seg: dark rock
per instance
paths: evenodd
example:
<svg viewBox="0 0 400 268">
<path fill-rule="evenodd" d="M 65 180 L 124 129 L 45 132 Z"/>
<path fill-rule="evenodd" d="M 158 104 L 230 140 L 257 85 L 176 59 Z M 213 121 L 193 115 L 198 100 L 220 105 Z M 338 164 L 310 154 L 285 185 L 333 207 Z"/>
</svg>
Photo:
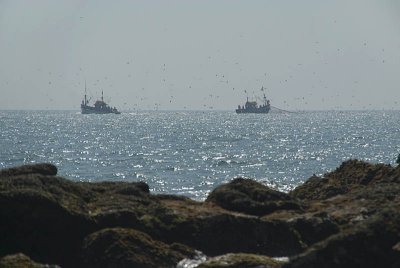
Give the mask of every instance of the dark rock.
<svg viewBox="0 0 400 268">
<path fill-rule="evenodd" d="M 265 221 L 255 217 L 248 217 L 232 215 L 224 213 L 200 219 L 198 218 L 186 226 L 182 225 L 174 232 L 181 242 L 200 250 L 209 255 L 219 255 L 228 252 L 237 252 L 254 253 L 272 256 L 280 256 L 297 254 L 304 249 L 298 234 L 287 221 Z"/>
<path fill-rule="evenodd" d="M 398 177 L 394 168 L 388 165 L 380 164 L 371 164 L 357 160 L 349 160 L 342 163 L 341 166 L 334 171 L 327 174 L 322 178 L 315 176 L 308 179 L 304 184 L 299 186 L 290 193 L 290 197 L 306 200 L 324 200 L 339 195 L 346 194 L 354 189 L 358 189 L 368 185 L 377 183 L 388 182 L 393 176 L 398 179 Z"/>
<path fill-rule="evenodd" d="M 85 234 L 94 228 L 94 223 L 84 214 L 85 204 L 83 200 L 75 194 L 78 192 L 83 193 L 76 186 L 66 187 L 70 183 L 63 179 L 55 177 L 51 178 L 37 173 L 36 175 L 19 175 L 15 177 L 1 178 L 0 183 L 0 234 L 1 239 L 0 250 L 0 255 L 4 255 L 23 252 L 38 261 L 44 263 L 54 263 L 69 266 L 74 266 L 74 261 L 79 249 L 81 241 Z"/>
<path fill-rule="evenodd" d="M 156 241 L 146 234 L 132 229 L 113 228 L 111 229 L 104 229 L 89 235 L 84 241 L 82 254 L 85 267 L 169 267 L 173 267 L 186 256 L 179 251 L 180 247 L 176 245 L 173 247 L 159 241 Z"/>
<path fill-rule="evenodd" d="M 59 266 L 55 265 L 40 264 L 40 263 L 35 262 L 27 256 L 21 253 L 16 254 L 4 256 L 5 257 L 0 258 L 0 268 L 52 268 L 59 268 Z"/>
<path fill-rule="evenodd" d="M 329 217 L 324 214 L 322 215 L 318 215 L 312 214 L 314 215 L 305 215 L 294 218 L 289 220 L 290 226 L 299 233 L 300 239 L 304 246 L 308 247 L 315 243 L 323 240 L 334 234 L 337 234 L 340 230 L 337 224 L 332 221 Z"/>
<path fill-rule="evenodd" d="M 206 201 L 213 203 L 225 209 L 253 215 L 261 216 L 279 210 L 301 210 L 301 205 L 288 195 L 284 193 L 273 190 L 262 184 L 250 179 L 237 178 L 227 184 L 219 186 L 211 192 Z"/>
<path fill-rule="evenodd" d="M 153 229 L 164 231 L 158 232 L 149 232 L 153 238 L 168 242 L 176 241 L 200 250 L 208 255 L 219 255 L 229 252 L 240 252 L 255 253 L 267 255 L 280 256 L 286 254 L 296 254 L 302 251 L 303 247 L 299 237 L 298 233 L 286 219 L 264 219 L 255 216 L 227 211 L 209 202 L 204 203 L 191 200 L 186 198 L 182 199 L 170 198 L 163 196 L 162 201 L 165 207 L 168 207 L 171 214 L 165 213 L 160 213 L 163 215 L 159 220 L 165 224 L 160 225 L 159 221 L 151 221 L 157 228 Z M 150 216 L 149 220 L 154 219 Z"/>
<path fill-rule="evenodd" d="M 36 172 L 27 174 L 25 167 L 12 169 L 15 171 L 3 173 L 0 183 L 0 233 L 1 240 L 0 249 L 0 256 L 19 252 L 23 252 L 43 263 L 56 263 L 66 267 L 76 267 L 81 266 L 79 258 L 82 242 L 85 236 L 97 230 L 108 227 L 127 227 L 145 230 L 149 233 L 157 233 L 161 238 L 177 217 L 161 204 L 156 197 L 149 195 L 148 185 L 142 182 L 133 183 L 115 182 L 88 183 L 74 182 L 53 176 L 44 175 Z M 19 174 L 8 176 L 4 174 Z M 157 219 L 152 222 L 147 219 Z M 25 172 L 18 172 L 20 168 Z M 180 244 L 174 243 L 175 247 Z"/>
<path fill-rule="evenodd" d="M 91 183 L 77 183 L 92 191 L 96 193 L 108 195 L 118 194 L 131 196 L 142 197 L 146 197 L 150 193 L 148 185 L 144 182 L 113 182 L 103 181 L 105 182 Z"/>
<path fill-rule="evenodd" d="M 282 266 L 283 262 L 278 261 L 266 256 L 251 254 L 246 254 L 242 253 L 234 254 L 232 253 L 214 257 L 209 259 L 197 266 L 197 268 L 279 268 Z"/>
<path fill-rule="evenodd" d="M 149 187 L 146 183 L 142 182 L 127 183 L 119 182 L 118 183 L 114 183 L 113 182 L 114 186 L 113 192 L 124 195 L 143 196 L 143 194 L 149 194 L 150 192 Z M 104 182 L 105 185 L 109 184 L 110 183 Z"/>
<path fill-rule="evenodd" d="M 45 163 L 40 164 L 26 165 L 20 167 L 16 167 L 0 170 L 0 178 L 3 177 L 15 176 L 19 175 L 34 174 L 48 175 L 53 176 L 57 175 L 57 167 L 51 164 Z"/>
<path fill-rule="evenodd" d="M 66 267 L 143 265 L 153 267 L 163 267 L 174 266 L 180 258 L 190 257 L 196 248 L 211 256 L 222 255 L 228 253 L 243 253 L 273 256 L 292 256 L 291 261 L 284 265 L 288 267 L 300 267 L 365 266 L 382 264 L 387 267 L 399 267 L 400 215 L 400 169 L 381 164 L 370 164 L 355 160 L 344 162 L 337 170 L 327 174 L 322 178 L 313 177 L 289 194 L 280 193 L 252 180 L 236 179 L 230 183 L 217 187 L 204 202 L 198 202 L 185 197 L 170 195 L 150 195 L 148 184 L 141 182 L 110 182 L 90 183 L 74 182 L 55 176 L 56 170 L 50 166 L 42 165 L 14 168 L 0 171 L 0 256 L 22 252 L 37 262 L 57 264 Z M 246 265 L 246 255 L 235 254 L 238 265 Z"/>
<path fill-rule="evenodd" d="M 391 248 L 395 251 L 398 251 L 400 254 L 400 242 L 398 243 Z"/>
<path fill-rule="evenodd" d="M 396 207 L 383 210 L 361 224 L 333 236 L 316 244 L 301 254 L 292 258 L 288 264 L 284 265 L 285 268 L 322 267 L 400 267 L 400 251 L 393 249 L 400 238 L 400 207 L 398 204 Z"/>
</svg>

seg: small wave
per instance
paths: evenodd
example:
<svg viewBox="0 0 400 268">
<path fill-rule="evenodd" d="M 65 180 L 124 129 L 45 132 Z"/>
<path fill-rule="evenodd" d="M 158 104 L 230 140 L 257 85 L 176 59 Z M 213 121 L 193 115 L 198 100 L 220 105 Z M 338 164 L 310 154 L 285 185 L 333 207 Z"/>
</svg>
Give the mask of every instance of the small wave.
<svg viewBox="0 0 400 268">
<path fill-rule="evenodd" d="M 182 260 L 177 264 L 176 268 L 194 268 L 205 262 L 207 260 L 207 256 L 202 253 L 202 252 L 196 250 L 194 258 L 190 259 L 186 258 Z"/>
<path fill-rule="evenodd" d="M 133 176 L 137 179 L 146 180 L 146 178 L 144 174 L 140 173 L 134 173 Z"/>
<path fill-rule="evenodd" d="M 224 160 L 221 160 L 217 162 L 215 166 L 228 166 L 230 164 L 229 161 L 228 159 L 228 161 Z"/>
<path fill-rule="evenodd" d="M 143 168 L 143 165 L 137 164 L 138 165 L 134 165 L 133 168 Z"/>
<path fill-rule="evenodd" d="M 237 165 L 241 164 L 241 163 L 234 160 L 220 160 L 214 165 L 218 167 L 225 166 Z"/>
</svg>

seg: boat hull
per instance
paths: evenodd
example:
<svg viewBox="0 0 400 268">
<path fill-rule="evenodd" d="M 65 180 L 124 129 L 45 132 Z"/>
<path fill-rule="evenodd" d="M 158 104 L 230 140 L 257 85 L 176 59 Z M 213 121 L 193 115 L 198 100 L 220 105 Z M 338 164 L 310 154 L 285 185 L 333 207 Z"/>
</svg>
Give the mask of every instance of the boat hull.
<svg viewBox="0 0 400 268">
<path fill-rule="evenodd" d="M 261 114 L 265 114 L 269 113 L 271 107 L 270 102 L 266 97 L 266 96 L 264 93 L 263 100 L 263 104 L 258 106 L 257 101 L 249 101 L 249 99 L 247 96 L 247 100 L 244 106 L 238 105 L 238 109 L 236 109 L 236 113 L 240 114 L 245 113 L 245 114 L 250 113 Z M 262 86 L 261 91 L 264 91 L 263 87 Z"/>
<path fill-rule="evenodd" d="M 262 114 L 266 114 L 269 113 L 270 109 L 270 107 L 259 107 L 261 108 L 252 109 L 248 109 L 244 108 L 236 109 L 236 113 L 240 114 L 245 113 L 245 114 L 250 113 Z"/>
<path fill-rule="evenodd" d="M 81 113 L 84 114 L 118 114 L 122 113 L 117 110 L 111 108 L 101 109 L 94 107 L 85 105 L 81 105 Z"/>
</svg>

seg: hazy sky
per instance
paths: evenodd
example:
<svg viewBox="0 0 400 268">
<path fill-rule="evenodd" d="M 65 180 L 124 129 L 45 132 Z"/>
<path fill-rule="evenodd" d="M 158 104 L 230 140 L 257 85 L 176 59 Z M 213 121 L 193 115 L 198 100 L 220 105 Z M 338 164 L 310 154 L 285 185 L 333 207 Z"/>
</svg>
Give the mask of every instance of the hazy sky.
<svg viewBox="0 0 400 268">
<path fill-rule="evenodd" d="M 245 89 L 250 97 L 261 95 L 260 87 L 264 86 L 273 106 L 291 110 L 350 109 L 400 109 L 400 1 L 396 0 L 291 0 L 262 0 L 258 1 L 212 0 L 181 1 L 169 0 L 150 1 L 118 0 L 63 0 L 0 0 L 0 109 L 57 109 L 78 110 L 82 99 L 86 80 L 89 95 L 96 99 L 104 89 L 105 100 L 122 110 L 137 109 L 179 110 L 184 109 L 197 110 L 202 109 L 233 110 L 246 99 Z"/>
</svg>

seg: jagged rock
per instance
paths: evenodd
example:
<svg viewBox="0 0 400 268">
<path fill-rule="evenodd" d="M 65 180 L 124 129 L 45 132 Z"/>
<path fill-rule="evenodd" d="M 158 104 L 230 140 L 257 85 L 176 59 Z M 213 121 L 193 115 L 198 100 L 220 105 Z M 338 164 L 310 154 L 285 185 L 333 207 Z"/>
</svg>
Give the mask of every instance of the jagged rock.
<svg viewBox="0 0 400 268">
<path fill-rule="evenodd" d="M 262 184 L 250 179 L 237 178 L 231 181 L 230 183 L 219 186 L 210 193 L 205 202 L 211 202 L 219 206 L 228 210 L 240 212 L 253 215 L 261 216 L 279 210 L 301 210 L 301 205 L 290 197 L 290 196 L 284 193 L 273 190 Z"/>
<path fill-rule="evenodd" d="M 162 242 L 153 240 L 149 235 L 132 229 L 116 228 L 107 228 L 94 233 L 84 239 L 82 252 L 84 267 L 150 267 L 173 267 L 182 259 L 186 256 L 190 250 L 186 249 L 184 253 L 179 250 L 186 247 L 182 245 L 171 246 Z M 189 253 L 193 255 L 195 251 Z"/>
</svg>

